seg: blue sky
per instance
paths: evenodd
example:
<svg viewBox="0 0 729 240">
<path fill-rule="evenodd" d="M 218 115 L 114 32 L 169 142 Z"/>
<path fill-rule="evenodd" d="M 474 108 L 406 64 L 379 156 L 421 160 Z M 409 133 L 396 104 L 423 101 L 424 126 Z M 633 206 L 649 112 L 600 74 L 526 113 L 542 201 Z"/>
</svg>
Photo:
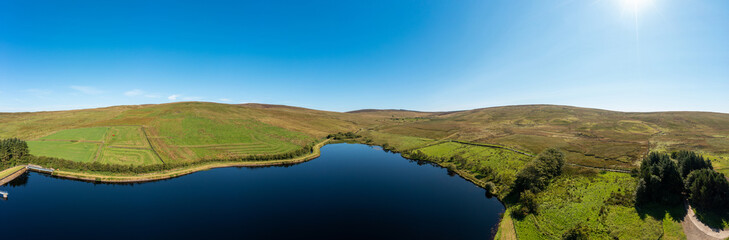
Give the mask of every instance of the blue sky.
<svg viewBox="0 0 729 240">
<path fill-rule="evenodd" d="M 9 0 L 0 2 L 0 112 L 74 109 L 116 105 L 196 101 L 235 103 L 253 102 L 299 106 L 324 110 L 345 111 L 367 108 L 389 108 L 423 110 L 455 110 L 515 104 L 558 104 L 626 111 L 691 110 L 729 112 L 729 0 L 572 0 L 532 1 L 497 0 L 429 1 L 419 0 L 313 1 L 55 1 Z"/>
</svg>

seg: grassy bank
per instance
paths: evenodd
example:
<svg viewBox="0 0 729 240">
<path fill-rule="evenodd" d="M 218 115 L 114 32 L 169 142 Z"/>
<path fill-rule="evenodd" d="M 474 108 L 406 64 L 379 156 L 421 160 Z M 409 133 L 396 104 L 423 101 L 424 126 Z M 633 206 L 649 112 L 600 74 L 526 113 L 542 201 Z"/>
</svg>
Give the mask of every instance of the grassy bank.
<svg viewBox="0 0 729 240">
<path fill-rule="evenodd" d="M 637 179 L 629 174 L 625 173 L 601 171 L 590 168 L 567 166 L 562 175 L 552 181 L 544 192 L 538 193 L 536 199 L 539 206 L 538 214 L 530 214 L 524 217 L 514 217 L 510 212 L 520 206 L 509 197 L 510 189 L 518 171 L 525 166 L 532 157 L 495 146 L 467 144 L 445 141 L 441 141 L 418 148 L 413 148 L 402 153 L 406 157 L 423 154 L 428 156 L 419 159 L 433 162 L 445 167 L 484 188 L 487 182 L 494 183 L 495 188 L 492 192 L 508 207 L 496 235 L 496 239 L 554 239 L 561 239 L 566 232 L 580 224 L 585 225 L 590 232 L 591 239 L 685 239 L 680 222 L 682 218 L 681 207 L 650 206 L 637 209 L 632 201 Z M 397 149 L 399 145 L 392 147 Z"/>
<path fill-rule="evenodd" d="M 311 160 L 317 158 L 321 153 L 320 148 L 329 143 L 328 139 L 317 144 L 312 148 L 312 152 L 306 155 L 290 159 L 279 160 L 261 161 L 222 162 L 212 162 L 180 168 L 149 173 L 141 174 L 123 174 L 107 172 L 88 172 L 65 170 L 56 170 L 53 175 L 60 177 L 87 181 L 108 182 L 140 182 L 160 180 L 177 177 L 197 172 L 215 168 L 232 167 L 274 166 L 277 165 L 283 165 L 299 163 Z"/>
<path fill-rule="evenodd" d="M 14 166 L 16 167 L 11 167 L 0 171 L 0 179 L 4 178 L 12 174 L 25 167 L 26 166 Z"/>
</svg>

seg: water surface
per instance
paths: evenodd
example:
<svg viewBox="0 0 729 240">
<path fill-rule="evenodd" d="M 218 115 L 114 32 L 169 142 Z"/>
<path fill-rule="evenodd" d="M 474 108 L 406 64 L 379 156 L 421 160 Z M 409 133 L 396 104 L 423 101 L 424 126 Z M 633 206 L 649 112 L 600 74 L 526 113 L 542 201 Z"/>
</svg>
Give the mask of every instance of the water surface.
<svg viewBox="0 0 729 240">
<path fill-rule="evenodd" d="M 348 238 L 371 239 L 490 239 L 504 206 L 494 198 L 487 198 L 484 190 L 457 176 L 449 175 L 446 169 L 403 159 L 399 154 L 388 153 L 365 145 L 353 144 L 333 144 L 323 147 L 321 157 L 308 162 L 286 167 L 244 168 L 223 168 L 200 172 L 168 180 L 135 184 L 100 184 L 55 178 L 45 174 L 29 173 L 0 188 L 10 193 L 9 200 L 0 201 L 0 231 L 3 239 L 54 238 L 113 239 L 210 238 L 265 239 L 337 239 Z"/>
</svg>

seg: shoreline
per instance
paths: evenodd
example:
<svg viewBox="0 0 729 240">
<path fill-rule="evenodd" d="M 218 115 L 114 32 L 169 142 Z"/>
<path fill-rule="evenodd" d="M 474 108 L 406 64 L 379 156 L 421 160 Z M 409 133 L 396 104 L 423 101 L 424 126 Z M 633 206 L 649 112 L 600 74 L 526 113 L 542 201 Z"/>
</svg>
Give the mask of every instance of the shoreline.
<svg viewBox="0 0 729 240">
<path fill-rule="evenodd" d="M 313 148 L 312 153 L 302 156 L 290 159 L 265 161 L 233 162 L 216 162 L 200 165 L 182 168 L 134 175 L 109 175 L 97 173 L 84 173 L 71 171 L 57 170 L 51 175 L 55 177 L 77 180 L 94 182 L 111 183 L 136 183 L 156 181 L 174 178 L 198 172 L 217 168 L 234 167 L 259 167 L 276 166 L 301 163 L 318 158 L 321 154 L 321 148 L 329 143 L 331 139 L 328 139 L 316 144 Z"/>
<path fill-rule="evenodd" d="M 0 172 L 2 172 L 10 170 L 14 168 L 20 168 L 9 174 L 1 179 L 0 180 L 0 186 L 7 184 L 9 182 L 13 181 L 13 180 L 27 171 L 26 165 L 20 165 L 1 171 Z"/>
<path fill-rule="evenodd" d="M 341 143 L 350 143 L 350 142 L 327 139 L 313 146 L 312 153 L 296 158 L 280 160 L 248 162 L 227 162 L 209 163 L 202 165 L 164 171 L 148 173 L 137 175 L 108 175 L 92 173 L 84 173 L 60 170 L 54 171 L 50 176 L 66 179 L 90 182 L 107 183 L 140 183 L 158 181 L 175 178 L 202 171 L 219 168 L 234 167 L 260 167 L 277 166 L 302 163 L 318 158 L 321 154 L 321 148 L 328 144 Z M 453 172 L 460 177 L 482 189 L 486 190 L 484 182 L 459 169 L 455 169 Z M 508 206 L 504 202 L 499 195 L 493 195 L 496 200 L 504 206 L 504 212 L 497 223 L 494 227 L 491 237 L 495 237 L 501 227 L 504 216 L 508 210 Z M 6 182 L 11 181 L 23 173 L 27 172 L 27 168 L 23 168 L 17 172 L 13 173 L 14 177 Z M 448 169 L 440 163 L 432 161 L 426 161 L 444 169 Z M 405 159 L 414 160 L 402 155 L 400 152 L 395 152 Z M 355 144 L 362 144 L 364 143 L 351 142 Z M 6 180 L 12 176 L 1 179 Z M 416 160 L 420 162 L 426 160 Z M 3 182 L 1 185 L 7 183 Z"/>
</svg>

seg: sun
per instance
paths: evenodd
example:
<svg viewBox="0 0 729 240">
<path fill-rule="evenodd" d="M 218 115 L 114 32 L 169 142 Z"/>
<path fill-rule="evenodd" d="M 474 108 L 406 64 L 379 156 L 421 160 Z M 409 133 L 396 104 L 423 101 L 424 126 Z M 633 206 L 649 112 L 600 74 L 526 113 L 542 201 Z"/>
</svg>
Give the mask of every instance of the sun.
<svg viewBox="0 0 729 240">
<path fill-rule="evenodd" d="M 645 8 L 648 7 L 653 4 L 653 0 L 619 0 L 624 10 L 627 10 L 632 11 L 636 13 Z"/>
</svg>

